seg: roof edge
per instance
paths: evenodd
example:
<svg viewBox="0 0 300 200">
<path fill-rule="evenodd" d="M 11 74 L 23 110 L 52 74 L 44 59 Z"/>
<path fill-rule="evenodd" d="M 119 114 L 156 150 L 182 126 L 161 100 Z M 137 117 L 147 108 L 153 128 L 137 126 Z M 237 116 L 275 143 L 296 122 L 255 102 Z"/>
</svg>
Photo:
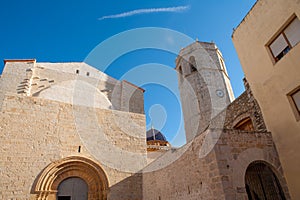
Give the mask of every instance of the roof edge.
<svg viewBox="0 0 300 200">
<path fill-rule="evenodd" d="M 232 39 L 235 32 L 239 27 L 245 20 L 246 18 L 250 13 L 251 11 L 252 13 L 252 11 L 257 4 L 259 0 L 256 0 L 256 1 L 250 9 L 243 18 L 238 25 L 234 28 L 233 27 L 233 31 L 231 35 Z"/>
<path fill-rule="evenodd" d="M 121 80 L 124 82 L 140 90 L 144 93 L 146 91 L 144 89 L 126 80 Z"/>
<path fill-rule="evenodd" d="M 7 62 L 36 62 L 36 59 L 4 59 L 3 61 L 5 65 Z"/>
<path fill-rule="evenodd" d="M 210 42 L 204 41 L 195 40 L 195 41 L 184 47 L 180 49 L 179 54 L 182 53 L 180 52 L 185 50 L 194 44 L 197 43 L 201 44 L 202 43 L 214 45 L 216 46 L 216 43 L 213 41 Z"/>
</svg>

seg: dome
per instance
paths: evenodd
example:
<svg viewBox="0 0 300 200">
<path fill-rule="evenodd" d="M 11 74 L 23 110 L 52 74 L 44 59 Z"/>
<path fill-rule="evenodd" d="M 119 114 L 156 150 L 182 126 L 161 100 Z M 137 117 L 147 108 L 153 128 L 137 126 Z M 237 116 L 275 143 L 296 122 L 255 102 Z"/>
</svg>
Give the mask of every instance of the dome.
<svg viewBox="0 0 300 200">
<path fill-rule="evenodd" d="M 146 134 L 147 140 L 148 141 L 157 140 L 164 141 L 168 142 L 167 141 L 164 135 L 159 131 L 153 128 L 149 129 L 151 130 L 148 130 Z"/>
</svg>

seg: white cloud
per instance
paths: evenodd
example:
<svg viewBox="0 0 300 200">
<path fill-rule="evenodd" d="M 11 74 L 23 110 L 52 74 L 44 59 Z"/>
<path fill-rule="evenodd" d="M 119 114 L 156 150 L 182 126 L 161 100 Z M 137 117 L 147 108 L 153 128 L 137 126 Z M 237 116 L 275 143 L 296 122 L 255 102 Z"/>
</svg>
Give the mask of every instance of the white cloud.
<svg viewBox="0 0 300 200">
<path fill-rule="evenodd" d="M 109 15 L 98 18 L 98 20 L 110 19 L 115 18 L 122 18 L 131 16 L 141 14 L 153 13 L 164 12 L 182 12 L 187 10 L 191 7 L 189 6 L 176 6 L 178 7 L 174 7 L 158 8 L 154 8 L 142 9 L 134 10 L 127 12 L 122 13 L 113 15 Z"/>
</svg>

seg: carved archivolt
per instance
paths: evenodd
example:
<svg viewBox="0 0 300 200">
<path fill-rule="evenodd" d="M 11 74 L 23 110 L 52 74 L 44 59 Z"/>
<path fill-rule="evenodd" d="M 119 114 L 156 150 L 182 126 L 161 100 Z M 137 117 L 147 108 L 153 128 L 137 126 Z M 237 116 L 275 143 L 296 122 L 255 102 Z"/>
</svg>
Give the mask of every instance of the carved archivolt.
<svg viewBox="0 0 300 200">
<path fill-rule="evenodd" d="M 71 156 L 73 157 L 68 157 L 50 164 L 42 171 L 33 187 L 33 194 L 36 194 L 34 199 L 41 200 L 55 200 L 57 192 L 58 185 L 64 180 L 71 177 L 78 177 L 83 179 L 87 183 L 88 187 L 88 200 L 106 200 L 109 186 L 107 177 L 105 173 L 101 167 L 96 163 L 88 158 L 76 156 Z"/>
</svg>

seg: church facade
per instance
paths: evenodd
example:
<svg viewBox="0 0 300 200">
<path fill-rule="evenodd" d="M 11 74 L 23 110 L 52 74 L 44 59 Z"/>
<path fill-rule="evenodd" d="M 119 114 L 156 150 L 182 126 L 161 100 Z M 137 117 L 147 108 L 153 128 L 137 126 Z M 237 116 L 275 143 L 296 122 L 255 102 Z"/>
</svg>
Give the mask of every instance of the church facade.
<svg viewBox="0 0 300 200">
<path fill-rule="evenodd" d="M 59 187 L 61 181 L 74 177 L 82 179 L 85 183 L 87 190 L 80 192 L 83 196 L 77 199 L 135 199 L 131 195 L 139 195 L 140 191 L 135 182 L 121 183 L 127 178 L 138 172 L 146 163 L 145 120 L 143 105 L 143 90 L 125 81 L 121 82 L 111 78 L 84 63 L 38 63 L 34 60 L 7 60 L 1 79 L 1 165 L 0 199 L 67 199 L 70 195 L 68 186 L 60 192 Z M 131 192 L 122 192 L 131 188 Z M 81 184 L 77 187 L 82 188 Z"/>
</svg>

